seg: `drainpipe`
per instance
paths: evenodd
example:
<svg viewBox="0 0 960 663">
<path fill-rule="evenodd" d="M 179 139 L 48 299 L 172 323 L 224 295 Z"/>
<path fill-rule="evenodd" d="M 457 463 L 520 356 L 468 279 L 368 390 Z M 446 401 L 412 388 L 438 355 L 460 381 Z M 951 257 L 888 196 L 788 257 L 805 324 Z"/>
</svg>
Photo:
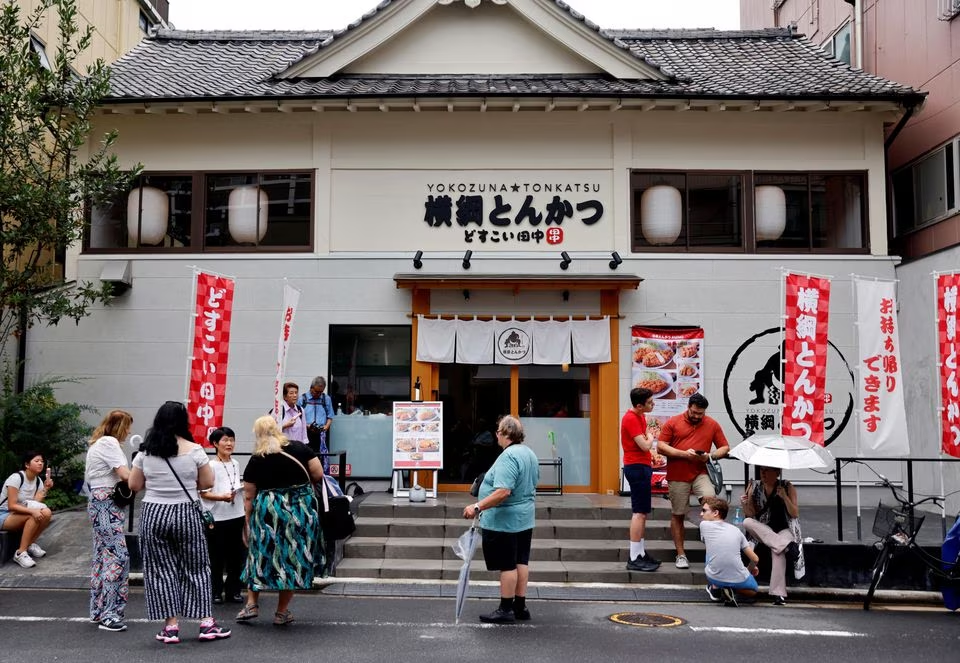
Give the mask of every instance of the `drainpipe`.
<svg viewBox="0 0 960 663">
<path fill-rule="evenodd" d="M 914 113 L 917 107 L 917 104 L 911 104 L 906 109 L 906 111 L 891 133 L 886 139 L 884 145 L 884 151 L 887 152 L 894 141 L 910 119 Z"/>
<path fill-rule="evenodd" d="M 864 70 L 864 57 L 863 36 L 864 32 L 863 27 L 863 20 L 864 16 L 863 5 L 863 0 L 855 0 L 854 7 L 856 54 L 856 69 Z"/>
</svg>

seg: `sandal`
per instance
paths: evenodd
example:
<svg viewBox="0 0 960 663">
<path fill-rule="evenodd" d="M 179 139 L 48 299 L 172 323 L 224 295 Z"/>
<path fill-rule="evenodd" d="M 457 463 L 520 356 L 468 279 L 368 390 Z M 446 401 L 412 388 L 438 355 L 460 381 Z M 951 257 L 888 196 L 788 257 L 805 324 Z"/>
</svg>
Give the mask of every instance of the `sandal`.
<svg viewBox="0 0 960 663">
<path fill-rule="evenodd" d="M 258 604 L 253 604 L 251 605 L 245 605 L 238 613 L 235 619 L 239 622 L 247 621 L 259 617 L 259 608 Z"/>
<path fill-rule="evenodd" d="M 290 611 L 286 611 L 282 612 L 276 612 L 273 622 L 274 626 L 284 626 L 294 622 L 294 617 Z"/>
</svg>

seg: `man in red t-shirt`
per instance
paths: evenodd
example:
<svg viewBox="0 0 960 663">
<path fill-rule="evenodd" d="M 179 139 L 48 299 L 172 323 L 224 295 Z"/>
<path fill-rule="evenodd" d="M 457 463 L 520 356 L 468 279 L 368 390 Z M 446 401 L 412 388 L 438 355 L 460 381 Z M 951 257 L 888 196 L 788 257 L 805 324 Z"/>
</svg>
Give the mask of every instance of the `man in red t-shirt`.
<svg viewBox="0 0 960 663">
<path fill-rule="evenodd" d="M 703 395 L 696 393 L 689 398 L 687 411 L 670 418 L 662 427 L 658 440 L 657 451 L 668 458 L 667 476 L 671 506 L 671 532 L 676 551 L 676 567 L 680 569 L 690 568 L 684 549 L 684 523 L 689 507 L 689 499 L 691 492 L 701 498 L 715 495 L 715 491 L 707 473 L 706 464 L 710 458 L 718 459 L 729 455 L 729 445 L 719 424 L 705 414 L 709 402 Z"/>
<path fill-rule="evenodd" d="M 629 535 L 630 555 L 626 566 L 628 571 L 655 571 L 661 563 L 645 553 L 644 540 L 646 519 L 651 510 L 651 451 L 653 442 L 652 437 L 647 431 L 646 419 L 645 415 L 653 409 L 654 403 L 651 390 L 642 388 L 633 388 L 630 393 L 632 408 L 626 412 L 622 419 L 620 433 L 623 456 L 623 466 L 624 476 L 630 485 L 632 513 Z"/>
</svg>

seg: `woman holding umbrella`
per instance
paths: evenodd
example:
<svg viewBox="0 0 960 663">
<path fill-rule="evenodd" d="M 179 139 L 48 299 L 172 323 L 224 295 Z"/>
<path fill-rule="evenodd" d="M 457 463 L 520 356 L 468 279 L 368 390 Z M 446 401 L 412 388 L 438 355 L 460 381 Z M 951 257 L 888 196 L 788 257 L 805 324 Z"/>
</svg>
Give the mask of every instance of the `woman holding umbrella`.
<svg viewBox="0 0 960 663">
<path fill-rule="evenodd" d="M 511 623 L 517 620 L 529 620 L 532 616 L 524 603 L 529 573 L 528 567 L 535 517 L 535 492 L 539 477 L 539 462 L 534 452 L 522 444 L 524 437 L 523 427 L 517 418 L 507 415 L 500 419 L 496 434 L 497 441 L 503 451 L 486 473 L 479 492 L 479 501 L 464 508 L 463 517 L 471 520 L 479 514 L 482 531 L 482 544 L 487 570 L 500 572 L 500 605 L 494 612 L 480 616 L 481 621 L 489 623 Z"/>
<path fill-rule="evenodd" d="M 780 468 L 760 466 L 760 482 L 751 481 L 740 499 L 746 517 L 743 526 L 749 537 L 766 545 L 771 550 L 771 563 L 769 593 L 773 598 L 774 605 L 784 605 L 786 601 L 786 564 L 789 560 L 794 567 L 795 577 L 799 578 L 805 575 L 800 547 L 799 506 L 796 488 L 792 483 L 780 479 L 781 472 Z"/>
</svg>

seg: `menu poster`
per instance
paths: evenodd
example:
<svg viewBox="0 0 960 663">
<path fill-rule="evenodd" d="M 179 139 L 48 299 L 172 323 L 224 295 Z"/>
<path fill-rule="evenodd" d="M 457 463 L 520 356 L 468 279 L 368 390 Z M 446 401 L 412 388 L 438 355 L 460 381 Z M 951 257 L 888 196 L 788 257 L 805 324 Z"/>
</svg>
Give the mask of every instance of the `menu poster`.
<svg viewBox="0 0 960 663">
<path fill-rule="evenodd" d="M 443 438 L 443 417 L 442 402 L 393 402 L 393 443 L 392 466 L 394 470 L 416 470 L 421 469 L 438 470 L 443 468 L 442 442 Z"/>
<path fill-rule="evenodd" d="M 703 364 L 704 350 L 704 332 L 702 328 L 672 328 L 633 326 L 632 331 L 631 349 L 632 361 L 632 387 L 649 388 L 653 393 L 654 401 L 653 418 L 662 421 L 685 410 L 689 396 L 704 390 Z"/>
</svg>

